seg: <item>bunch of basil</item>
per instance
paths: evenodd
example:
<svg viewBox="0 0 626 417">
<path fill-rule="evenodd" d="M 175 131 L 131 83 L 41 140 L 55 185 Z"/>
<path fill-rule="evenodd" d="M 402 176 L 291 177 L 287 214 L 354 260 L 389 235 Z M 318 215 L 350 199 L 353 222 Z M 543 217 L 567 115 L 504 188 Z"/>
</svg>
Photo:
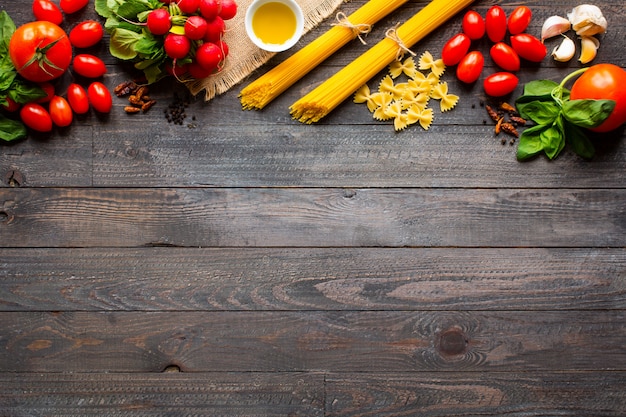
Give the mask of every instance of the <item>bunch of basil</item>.
<svg viewBox="0 0 626 417">
<path fill-rule="evenodd" d="M 521 117 L 533 121 L 535 125 L 524 130 L 520 137 L 517 153 L 518 160 L 523 161 L 543 152 L 551 160 L 557 157 L 568 142 L 574 152 L 583 158 L 590 159 L 595 155 L 595 148 L 585 133 L 585 129 L 599 126 L 611 113 L 615 106 L 615 100 L 570 100 L 570 91 L 563 86 L 576 73 L 572 73 L 559 84 L 550 80 L 538 80 L 527 83 L 524 87 L 523 95 L 516 100 L 516 107 Z"/>
<path fill-rule="evenodd" d="M 11 37 L 16 30 L 16 26 L 6 11 L 0 11 L 0 106 L 8 106 L 8 99 L 12 99 L 15 103 L 22 104 L 33 101 L 45 96 L 45 92 L 40 87 L 33 83 L 27 81 L 20 77 L 10 58 L 9 51 L 9 45 Z M 6 116 L 0 113 L 0 140 L 9 141 L 25 138 L 27 134 L 26 126 L 20 121 Z"/>
</svg>

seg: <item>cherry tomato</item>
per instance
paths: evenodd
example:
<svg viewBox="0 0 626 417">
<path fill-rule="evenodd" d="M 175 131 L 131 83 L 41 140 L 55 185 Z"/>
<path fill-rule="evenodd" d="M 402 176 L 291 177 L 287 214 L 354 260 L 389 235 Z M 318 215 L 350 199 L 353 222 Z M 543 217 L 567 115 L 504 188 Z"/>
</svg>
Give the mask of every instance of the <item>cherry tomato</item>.
<svg viewBox="0 0 626 417">
<path fill-rule="evenodd" d="M 446 66 L 452 66 L 458 64 L 461 60 L 468 52 L 471 45 L 471 40 L 467 34 L 463 33 L 459 33 L 451 38 L 444 46 L 442 50 L 442 57 L 443 61 Z"/>
<path fill-rule="evenodd" d="M 469 10 L 464 16 L 462 23 L 462 29 L 465 34 L 472 40 L 477 40 L 483 37 L 485 33 L 485 22 L 481 15 L 477 12 L 473 10 Z"/>
<path fill-rule="evenodd" d="M 0 102 L 0 108 L 3 109 L 8 112 L 14 112 L 20 109 L 21 105 L 9 97 L 8 96 L 4 98 L 4 103 L 1 99 Z"/>
<path fill-rule="evenodd" d="M 109 91 L 103 83 L 99 82 L 94 82 L 89 85 L 87 92 L 88 98 L 90 103 L 97 112 L 104 113 L 110 113 L 112 106 L 112 97 Z"/>
<path fill-rule="evenodd" d="M 490 51 L 490 55 L 494 62 L 501 68 L 507 71 L 514 72 L 518 71 L 520 68 L 520 59 L 518 55 L 512 47 L 507 44 L 503 42 L 498 42 L 491 47 Z"/>
<path fill-rule="evenodd" d="M 528 27 L 530 23 L 532 16 L 532 12 L 530 8 L 526 6 L 518 6 L 510 15 L 508 21 L 508 30 L 511 35 L 516 35 L 524 32 Z"/>
<path fill-rule="evenodd" d="M 83 114 L 88 112 L 89 108 L 89 102 L 87 93 L 84 88 L 80 84 L 73 83 L 68 86 L 67 94 L 67 98 L 72 109 L 76 114 Z"/>
<path fill-rule="evenodd" d="M 50 101 L 55 94 L 55 89 L 54 85 L 49 82 L 42 82 L 44 83 L 39 83 L 38 86 L 43 90 L 46 95 L 34 101 L 37 103 L 46 103 Z"/>
<path fill-rule="evenodd" d="M 44 107 L 36 103 L 28 103 L 23 105 L 20 111 L 20 117 L 22 121 L 27 127 L 40 132 L 48 132 L 52 130 L 52 120 L 50 115 Z"/>
<path fill-rule="evenodd" d="M 510 36 L 511 45 L 520 57 L 532 62 L 541 62 L 547 54 L 547 48 L 539 39 L 529 34 L 523 33 L 521 34 Z"/>
<path fill-rule="evenodd" d="M 73 68 L 76 73 L 85 77 L 92 78 L 96 78 L 100 77 L 106 73 L 107 71 L 106 67 L 103 61 L 99 58 L 93 55 L 87 54 L 79 54 L 74 57 L 73 64 Z"/>
<path fill-rule="evenodd" d="M 507 28 L 507 21 L 506 14 L 502 8 L 502 7 L 498 5 L 494 5 L 487 12 L 485 21 L 486 27 L 486 32 L 489 39 L 493 42 L 499 42 L 503 40 L 505 36 Z"/>
<path fill-rule="evenodd" d="M 479 78 L 481 73 L 484 66 L 484 57 L 480 51 L 473 51 L 464 56 L 458 65 L 456 73 L 458 79 L 466 83 L 473 83 Z"/>
<path fill-rule="evenodd" d="M 616 104 L 614 110 L 610 115 L 599 127 L 589 129 L 598 132 L 608 132 L 617 128 L 626 122 L 626 90 L 624 87 L 626 84 L 626 71 L 617 65 L 611 64 L 597 64 L 592 66 L 577 79 L 572 86 L 570 98 L 573 100 L 582 99 L 602 99 L 615 100 Z"/>
<path fill-rule="evenodd" d="M 57 25 L 60 25 L 63 21 L 63 16 L 61 11 L 58 6 L 54 3 L 48 0 L 34 0 L 32 6 L 33 14 L 36 20 L 43 21 L 48 21 Z"/>
<path fill-rule="evenodd" d="M 60 96 L 54 96 L 51 100 L 49 104 L 49 111 L 52 121 L 56 126 L 63 127 L 69 126 L 72 122 L 73 118 L 72 110 L 67 100 Z"/>
<path fill-rule="evenodd" d="M 80 10 L 86 6 L 88 4 L 89 0 L 60 0 L 60 6 L 63 11 L 68 14 L 71 14 L 76 12 Z"/>
<path fill-rule="evenodd" d="M 490 96 L 495 97 L 503 96 L 509 94 L 515 90 L 519 82 L 518 77 L 509 72 L 500 72 L 489 75 L 484 81 L 483 85 L 485 93 Z"/>
<path fill-rule="evenodd" d="M 72 46 L 66 33 L 58 26 L 53 23 L 45 21 L 37 21 L 27 23 L 19 27 L 12 35 L 9 45 L 9 54 L 14 66 L 20 75 L 30 81 L 39 82 L 49 81 L 61 76 L 70 65 L 72 58 Z"/>
<path fill-rule="evenodd" d="M 88 20 L 80 23 L 71 30 L 69 34 L 69 38 L 72 45 L 78 48 L 87 48 L 96 45 L 103 37 L 104 31 L 102 26 L 99 22 L 92 20 Z"/>
</svg>

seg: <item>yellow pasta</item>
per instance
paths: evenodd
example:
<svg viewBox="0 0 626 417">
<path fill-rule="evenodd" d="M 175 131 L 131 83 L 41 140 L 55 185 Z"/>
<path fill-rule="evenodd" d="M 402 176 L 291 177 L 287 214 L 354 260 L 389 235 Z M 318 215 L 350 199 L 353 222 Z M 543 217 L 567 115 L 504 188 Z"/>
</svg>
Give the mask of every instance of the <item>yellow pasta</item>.
<svg viewBox="0 0 626 417">
<path fill-rule="evenodd" d="M 371 26 L 409 0 L 370 0 L 349 16 L 294 54 L 247 86 L 241 91 L 240 96 L 242 107 L 247 110 L 263 108 L 286 90 L 310 71 L 347 43 L 361 34 L 360 28 Z"/>
<path fill-rule="evenodd" d="M 394 31 L 401 43 L 394 39 L 387 37 L 379 42 L 312 91 L 290 106 L 291 116 L 303 123 L 311 123 L 318 122 L 375 75 L 403 54 L 405 48 L 409 48 L 464 8 L 471 4 L 474 0 L 433 0 L 406 22 Z"/>
</svg>

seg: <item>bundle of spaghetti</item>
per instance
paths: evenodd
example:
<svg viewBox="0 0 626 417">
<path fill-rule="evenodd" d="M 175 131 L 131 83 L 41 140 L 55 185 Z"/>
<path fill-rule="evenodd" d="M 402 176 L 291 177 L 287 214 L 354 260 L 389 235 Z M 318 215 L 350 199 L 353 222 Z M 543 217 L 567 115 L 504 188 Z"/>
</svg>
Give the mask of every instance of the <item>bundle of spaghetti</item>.
<svg viewBox="0 0 626 417">
<path fill-rule="evenodd" d="M 305 75 L 350 41 L 370 31 L 372 25 L 409 0 L 370 0 L 348 17 L 341 13 L 337 15 L 338 24 L 333 25 L 333 27 L 290 57 L 244 88 L 240 94 L 242 106 L 246 110 L 263 108 Z"/>
<path fill-rule="evenodd" d="M 473 2 L 473 0 L 433 0 L 411 18 L 394 30 L 390 30 L 386 37 L 316 88 L 296 102 L 290 108 L 292 117 L 304 123 L 312 123 L 317 122 L 327 115 L 342 102 L 393 61 L 399 58 L 415 44 L 454 15 Z"/>
</svg>

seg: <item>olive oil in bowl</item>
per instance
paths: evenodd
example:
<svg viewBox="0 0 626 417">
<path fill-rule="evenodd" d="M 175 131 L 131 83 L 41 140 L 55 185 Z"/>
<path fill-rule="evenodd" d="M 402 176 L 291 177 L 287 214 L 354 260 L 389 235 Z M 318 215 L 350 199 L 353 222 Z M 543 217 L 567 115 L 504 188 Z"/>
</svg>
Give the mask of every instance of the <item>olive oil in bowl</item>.
<svg viewBox="0 0 626 417">
<path fill-rule="evenodd" d="M 246 15 L 246 29 L 251 40 L 258 46 L 263 49 L 273 52 L 279 52 L 288 49 L 296 43 L 302 34 L 304 23 L 304 18 L 301 9 L 295 1 L 291 0 L 256 0 L 248 9 Z"/>
</svg>

